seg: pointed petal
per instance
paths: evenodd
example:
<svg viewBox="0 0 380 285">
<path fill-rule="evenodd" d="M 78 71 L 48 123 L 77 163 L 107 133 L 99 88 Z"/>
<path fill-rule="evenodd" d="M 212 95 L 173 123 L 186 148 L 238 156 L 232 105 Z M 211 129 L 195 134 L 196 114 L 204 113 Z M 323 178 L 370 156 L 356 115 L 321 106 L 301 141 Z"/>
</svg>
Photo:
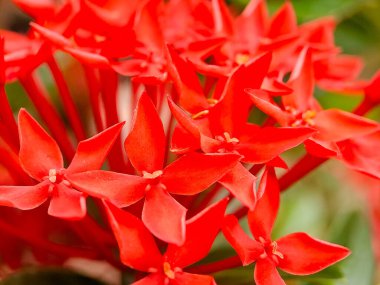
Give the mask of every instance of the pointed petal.
<svg viewBox="0 0 380 285">
<path fill-rule="evenodd" d="M 72 46 L 72 42 L 67 38 L 56 32 L 46 28 L 36 23 L 31 22 L 30 25 L 32 29 L 33 30 L 42 36 L 42 37 L 50 42 L 55 45 L 62 48 L 63 47 L 67 47 Z"/>
<path fill-rule="evenodd" d="M 316 137 L 321 140 L 337 142 L 347 139 L 365 135 L 380 129 L 380 125 L 376 122 L 366 118 L 347 112 L 336 109 L 332 109 L 319 112 L 315 118 L 314 117 L 315 126 L 318 130 L 320 132 L 316 134 Z"/>
<path fill-rule="evenodd" d="M 216 284 L 212 276 L 204 275 L 192 274 L 184 272 L 179 272 L 175 274 L 175 279 L 174 279 L 169 283 L 172 285 L 216 285 Z"/>
<path fill-rule="evenodd" d="M 222 229 L 224 235 L 227 240 L 235 250 L 239 256 L 244 266 L 248 265 L 256 261 L 259 256 L 264 252 L 264 248 L 261 244 L 250 237 L 244 232 L 239 223 L 236 217 L 232 215 L 225 216 L 224 224 Z"/>
<path fill-rule="evenodd" d="M 256 177 L 251 173 L 239 162 L 235 167 L 220 179 L 219 182 L 244 205 L 248 207 L 251 211 L 254 209 L 256 202 L 256 194 L 255 187 Z"/>
<path fill-rule="evenodd" d="M 285 35 L 293 33 L 297 31 L 297 18 L 293 7 L 291 3 L 287 1 L 276 13 L 272 18 L 270 25 L 270 27 L 268 33 L 268 37 L 272 38 L 276 38 Z"/>
<path fill-rule="evenodd" d="M 359 171 L 380 179 L 380 152 L 373 150 L 377 150 L 380 144 L 380 131 L 361 137 L 340 142 L 338 144 L 342 154 L 341 160 L 352 169 Z"/>
<path fill-rule="evenodd" d="M 133 126 L 131 131 L 125 141 L 125 147 L 128 157 L 135 168 L 140 171 L 154 172 L 163 168 L 163 164 L 165 152 L 166 142 L 165 135 L 162 123 L 157 111 L 149 97 L 145 92 L 140 97 L 134 117 Z"/>
<path fill-rule="evenodd" d="M 228 36 L 233 34 L 233 21 L 232 16 L 226 4 L 223 0 L 212 0 L 212 9 L 214 21 L 214 30 L 217 35 L 224 35 Z"/>
<path fill-rule="evenodd" d="M 63 167 L 63 159 L 59 148 L 56 142 L 37 122 L 25 109 L 21 109 L 19 113 L 19 120 L 20 151 L 19 155 L 20 161 L 25 171 L 33 178 L 40 181 L 49 174 L 49 169 L 59 169 Z"/>
<path fill-rule="evenodd" d="M 310 128 L 302 128 L 286 127 L 282 128 L 270 127 L 259 128 L 252 128 L 248 139 L 240 142 L 235 148 L 244 157 L 242 161 L 256 164 L 261 163 L 265 163 L 286 151 L 302 143 L 316 131 Z"/>
<path fill-rule="evenodd" d="M 223 222 L 224 215 L 227 205 L 228 199 L 224 199 L 219 202 L 212 205 L 201 212 L 186 222 L 186 236 L 185 243 L 181 246 L 170 244 L 167 249 L 165 256 L 170 264 L 182 268 L 186 267 L 204 258 L 208 253 L 220 229 Z"/>
<path fill-rule="evenodd" d="M 257 285 L 286 285 L 284 281 L 279 274 L 273 261 L 268 258 L 264 258 L 266 259 L 261 259 L 256 262 L 256 264 L 254 274 L 254 278 Z"/>
<path fill-rule="evenodd" d="M 172 137 L 170 151 L 175 153 L 178 154 L 182 154 L 198 150 L 200 147 L 199 143 L 199 139 L 196 138 L 182 127 L 179 125 L 177 125 L 173 132 Z"/>
<path fill-rule="evenodd" d="M 84 141 L 81 141 L 78 146 L 74 157 L 70 165 L 67 169 L 67 173 L 72 173 L 81 172 L 100 169 L 111 148 L 117 139 L 119 135 L 124 124 L 123 122 L 113 126 L 94 136 Z"/>
<path fill-rule="evenodd" d="M 279 189 L 278 182 L 273 169 L 270 168 L 265 170 L 261 179 L 258 192 L 258 200 L 256 206 L 254 210 L 248 213 L 248 222 L 252 233 L 257 241 L 260 237 L 268 241 L 271 240 L 271 234 L 272 230 L 277 214 L 279 206 Z"/>
<path fill-rule="evenodd" d="M 194 114 L 209 108 L 209 105 L 205 96 L 194 68 L 190 62 L 186 61 L 179 56 L 174 49 L 169 46 L 168 48 L 169 52 L 169 58 L 171 61 L 169 72 L 173 78 L 179 97 L 179 103 L 181 107 Z"/>
<path fill-rule="evenodd" d="M 95 52 L 88 51 L 83 49 L 77 48 L 64 47 L 63 50 L 69 53 L 75 58 L 82 63 L 88 64 L 89 65 L 93 68 L 110 68 L 110 64 L 109 60 L 105 57 Z"/>
<path fill-rule="evenodd" d="M 265 91 L 261 90 L 247 89 L 244 91 L 251 96 L 250 97 L 252 101 L 255 105 L 256 107 L 269 116 L 273 118 L 282 126 L 286 126 L 288 125 L 290 120 L 290 116 L 284 111 L 275 104 L 273 103 L 268 100 L 264 99 L 265 97 L 269 99 L 269 95 Z"/>
<path fill-rule="evenodd" d="M 42 204 L 48 199 L 49 195 L 49 183 L 42 183 L 32 186 L 0 186 L 0 205 L 5 206 L 12 207 L 23 210 L 28 210 L 36 208 Z"/>
<path fill-rule="evenodd" d="M 86 193 L 91 196 L 92 196 L 108 200 L 120 208 L 128 206 L 138 201 L 144 197 L 147 183 L 146 179 L 138 176 L 130 175 L 107 171 L 98 170 L 94 171 L 90 171 L 76 174 L 67 175 L 67 179 L 72 184 L 74 188 Z"/>
<path fill-rule="evenodd" d="M 279 267 L 286 272 L 293 274 L 302 275 L 314 274 L 339 261 L 347 257 L 350 253 L 349 249 L 341 246 L 316 239 L 311 237 L 305 233 L 294 233 L 281 238 L 277 241 L 278 251 L 282 253 L 284 257 L 283 259 L 279 259 Z"/>
<path fill-rule="evenodd" d="M 184 195 L 191 195 L 199 193 L 206 189 L 221 178 L 237 164 L 240 158 L 240 156 L 233 154 L 212 154 L 212 155 L 196 153 L 195 152 L 183 156 L 178 159 L 165 168 L 161 181 L 167 188 L 169 193 Z"/>
<path fill-rule="evenodd" d="M 76 220 L 81 219 L 86 215 L 86 198 L 84 194 L 78 191 L 68 187 L 61 183 L 62 184 L 57 185 L 53 193 L 48 210 L 48 214 L 52 216 L 64 219 L 72 220 Z"/>
<path fill-rule="evenodd" d="M 198 127 L 195 123 L 189 116 L 189 115 L 185 113 L 185 111 L 178 106 L 173 102 L 172 98 L 168 96 L 168 104 L 172 114 L 184 130 L 188 131 L 191 134 L 196 138 L 200 138 L 200 133 Z"/>
<path fill-rule="evenodd" d="M 305 111 L 309 109 L 313 98 L 315 82 L 311 48 L 304 48 L 300 54 L 293 71 L 289 80 L 289 85 L 293 90 L 293 94 L 286 96 L 282 97 L 285 106 L 290 106 L 300 111 Z"/>
<path fill-rule="evenodd" d="M 187 209 L 180 204 L 169 194 L 164 190 L 159 187 L 154 187 L 147 192 L 142 214 L 142 220 L 147 227 L 155 236 L 168 243 L 172 243 L 178 245 L 182 245 L 185 241 L 185 221 Z"/>
<path fill-rule="evenodd" d="M 114 233 L 119 246 L 121 262 L 126 265 L 134 269 L 146 272 L 153 268 L 159 269 L 162 261 L 161 255 L 152 235 L 140 220 L 135 216 L 127 212 L 117 208 L 109 203 L 104 203 L 108 218 L 110 224 Z M 152 280 L 155 279 L 152 275 Z"/>
</svg>

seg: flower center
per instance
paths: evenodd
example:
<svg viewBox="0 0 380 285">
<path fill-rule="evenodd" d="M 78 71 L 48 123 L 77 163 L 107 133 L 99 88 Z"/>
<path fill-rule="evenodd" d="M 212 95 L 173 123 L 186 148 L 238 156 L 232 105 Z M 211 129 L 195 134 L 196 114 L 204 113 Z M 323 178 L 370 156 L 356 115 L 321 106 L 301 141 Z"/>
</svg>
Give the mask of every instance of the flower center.
<svg viewBox="0 0 380 285">
<path fill-rule="evenodd" d="M 278 249 L 278 245 L 276 241 L 266 241 L 264 238 L 260 237 L 259 236 L 259 240 L 263 245 L 265 251 L 260 257 L 260 258 L 264 258 L 269 257 L 275 262 L 278 263 L 278 258 L 283 259 L 284 257 L 284 256 Z"/>
<path fill-rule="evenodd" d="M 228 132 L 224 132 L 223 135 L 224 136 L 217 135 L 219 136 L 215 136 L 215 139 L 221 142 L 220 149 L 219 147 L 218 152 L 223 153 L 227 152 L 231 152 L 234 150 L 234 146 L 236 146 L 240 142 L 238 138 L 232 137 L 231 136 Z"/>
<path fill-rule="evenodd" d="M 48 176 L 46 176 L 46 180 L 47 178 L 51 183 L 56 184 L 58 184 L 62 182 L 65 182 L 64 169 L 50 169 L 49 172 Z"/>
<path fill-rule="evenodd" d="M 237 53 L 239 54 L 236 54 L 235 58 L 235 62 L 240 65 L 245 64 L 250 58 L 251 57 L 247 54 L 241 53 Z"/>
<path fill-rule="evenodd" d="M 286 111 L 292 115 L 294 119 L 292 123 L 291 124 L 292 127 L 313 126 L 315 126 L 315 123 L 314 118 L 316 117 L 317 113 L 315 110 L 308 110 L 304 112 L 300 112 L 295 109 L 291 107 L 287 107 L 286 110 Z"/>
<path fill-rule="evenodd" d="M 151 173 L 144 171 L 142 171 L 143 177 L 143 178 L 150 179 L 154 180 L 155 179 L 160 177 L 163 173 L 163 171 L 162 170 L 158 170 Z"/>
</svg>

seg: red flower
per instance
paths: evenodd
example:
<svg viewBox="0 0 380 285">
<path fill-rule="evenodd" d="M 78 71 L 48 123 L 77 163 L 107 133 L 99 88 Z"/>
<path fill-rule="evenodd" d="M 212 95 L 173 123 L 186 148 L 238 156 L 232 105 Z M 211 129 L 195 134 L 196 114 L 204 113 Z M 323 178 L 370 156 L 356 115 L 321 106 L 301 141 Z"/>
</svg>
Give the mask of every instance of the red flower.
<svg viewBox="0 0 380 285">
<path fill-rule="evenodd" d="M 256 262 L 254 278 L 257 285 L 262 285 L 285 284 L 275 267 L 277 267 L 290 274 L 303 275 L 313 274 L 345 258 L 350 253 L 347 248 L 316 239 L 311 237 L 305 233 L 296 233 L 290 234 L 281 238 L 276 241 L 271 241 L 271 232 L 277 215 L 279 204 L 279 190 L 277 180 L 273 169 L 267 169 L 263 175 L 259 189 L 259 194 L 261 197 L 257 202 L 255 210 L 248 213 L 248 222 L 253 238 L 249 237 L 243 230 L 234 216 L 230 215 L 226 217 L 223 228 L 223 232 L 226 238 L 238 254 L 243 264 L 246 265 Z"/>
<path fill-rule="evenodd" d="M 323 110 L 316 99 L 313 96 L 315 83 L 312 56 L 312 51 L 306 47 L 300 55 L 295 69 L 292 74 L 289 80 L 289 86 L 293 89 L 293 93 L 282 97 L 282 107 L 278 106 L 271 97 L 267 96 L 260 90 L 246 90 L 257 107 L 267 114 L 275 119 L 280 125 L 284 126 L 293 127 L 308 126 L 316 129 L 317 131 L 306 143 L 307 150 L 313 155 L 322 157 L 335 156 L 339 153 L 336 143 L 343 140 L 360 136 L 376 131 L 380 127 L 377 123 L 363 117 L 347 112 L 336 109 Z"/>
<path fill-rule="evenodd" d="M 209 285 L 215 284 L 213 278 L 209 276 L 186 273 L 183 269 L 195 263 L 205 257 L 208 253 L 221 226 L 227 204 L 227 200 L 225 199 L 213 205 L 212 205 L 186 222 L 186 234 L 184 242 L 181 246 L 169 244 L 164 254 L 161 254 L 151 234 L 141 221 L 136 217 L 109 204 L 105 204 L 110 222 L 118 243 L 120 250 L 121 261 L 127 266 L 137 270 L 149 273 L 150 274 L 132 285 L 159 285 L 163 284 L 180 285 L 190 284 Z"/>
<path fill-rule="evenodd" d="M 185 236 L 185 224 L 186 208 L 177 202 L 169 193 L 181 195 L 192 195 L 200 193 L 217 181 L 238 163 L 240 156 L 233 154 L 205 155 L 198 153 L 191 153 L 181 157 L 164 168 L 164 158 L 166 146 L 166 140 L 162 123 L 153 104 L 145 92 L 139 100 L 132 129 L 125 142 L 125 149 L 131 162 L 141 176 L 104 171 L 91 171 L 67 176 L 70 182 L 82 191 L 91 195 L 109 200 L 119 207 L 125 207 L 135 203 L 145 197 L 142 219 L 144 223 L 154 235 L 165 241 L 179 245 L 183 244 Z"/>
<path fill-rule="evenodd" d="M 38 207 L 50 197 L 51 199 L 48 213 L 53 216 L 69 219 L 79 219 L 84 217 L 86 213 L 86 195 L 73 188 L 71 184 L 66 180 L 66 175 L 90 170 L 99 169 L 102 165 L 110 149 L 117 138 L 124 123 L 120 123 L 87 140 L 80 142 L 78 146 L 74 157 L 69 166 L 65 170 L 61 152 L 55 140 L 22 108 L 19 113 L 19 126 L 20 148 L 19 158 L 22 167 L 27 174 L 33 179 L 40 183 L 32 186 L 0 186 L 0 204 L 24 210 L 28 210 Z"/>
</svg>

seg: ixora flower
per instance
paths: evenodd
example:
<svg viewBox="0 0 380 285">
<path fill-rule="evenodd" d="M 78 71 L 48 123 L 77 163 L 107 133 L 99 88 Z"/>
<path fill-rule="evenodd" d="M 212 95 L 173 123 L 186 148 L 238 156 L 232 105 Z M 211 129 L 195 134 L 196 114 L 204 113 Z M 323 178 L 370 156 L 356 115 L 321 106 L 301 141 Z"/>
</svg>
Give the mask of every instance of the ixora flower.
<svg viewBox="0 0 380 285">
<path fill-rule="evenodd" d="M 254 278 L 257 285 L 275 285 L 285 284 L 277 270 L 277 267 L 290 274 L 305 275 L 316 273 L 348 256 L 350 252 L 347 248 L 313 238 L 305 233 L 300 232 L 287 235 L 275 241 L 271 241 L 271 233 L 277 215 L 279 204 L 279 189 L 276 176 L 273 169 L 267 169 L 263 175 L 259 189 L 259 199 L 254 210 L 248 212 L 248 222 L 253 238 L 249 237 L 243 230 L 239 224 L 237 218 L 232 215 L 226 216 L 223 227 L 223 232 L 226 238 L 239 255 L 243 265 L 247 265 L 256 262 Z"/>
<path fill-rule="evenodd" d="M 166 145 L 165 134 L 161 120 L 152 102 L 146 93 L 140 97 L 132 129 L 125 142 L 125 147 L 128 157 L 140 176 L 100 170 L 96 171 L 89 171 L 67 175 L 68 180 L 78 189 L 90 195 L 109 200 L 119 207 L 125 207 L 133 204 L 145 197 L 144 207 L 142 213 L 142 219 L 144 223 L 152 233 L 164 241 L 180 245 L 184 243 L 185 233 L 185 225 L 186 209 L 169 194 L 186 195 L 194 195 L 202 192 L 217 181 L 237 164 L 240 159 L 240 155 L 232 154 L 207 155 L 193 152 L 179 158 L 167 166 L 163 168 Z"/>
<path fill-rule="evenodd" d="M 22 168 L 30 177 L 32 181 L 38 181 L 40 183 L 34 185 L 18 186 L 0 186 L 0 205 L 14 207 L 23 210 L 28 210 L 38 207 L 51 197 L 50 205 L 48 211 L 49 215 L 67 219 L 79 219 L 84 217 L 86 213 L 86 194 L 75 189 L 66 179 L 66 175 L 100 168 L 106 158 L 109 151 L 119 134 L 124 123 L 120 123 L 87 140 L 80 142 L 78 146 L 74 157 L 69 166 L 64 168 L 63 158 L 59 148 L 55 141 L 32 117 L 27 111 L 21 109 L 19 113 L 19 118 L 18 122 L 19 126 L 20 148 L 19 157 Z"/>
<path fill-rule="evenodd" d="M 186 273 L 183 269 L 202 259 L 207 255 L 222 224 L 225 210 L 227 205 L 227 199 L 224 199 L 219 202 L 210 206 L 186 222 L 186 234 L 184 243 L 180 246 L 169 244 L 164 254 L 161 254 L 159 249 L 156 244 L 153 237 L 142 221 L 128 212 L 121 210 L 110 204 L 106 204 L 108 217 L 119 246 L 121 261 L 127 266 L 139 271 L 149 273 L 149 275 L 132 284 L 135 285 L 184 285 L 188 284 L 211 285 L 216 284 L 211 276 Z"/>
</svg>

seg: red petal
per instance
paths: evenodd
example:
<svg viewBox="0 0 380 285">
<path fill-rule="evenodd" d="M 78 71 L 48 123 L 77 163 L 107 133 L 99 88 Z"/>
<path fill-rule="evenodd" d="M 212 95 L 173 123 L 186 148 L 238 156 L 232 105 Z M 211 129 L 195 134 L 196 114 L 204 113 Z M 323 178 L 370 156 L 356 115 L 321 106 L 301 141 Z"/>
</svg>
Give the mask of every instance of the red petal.
<svg viewBox="0 0 380 285">
<path fill-rule="evenodd" d="M 149 97 L 146 93 L 143 93 L 139 100 L 135 115 L 132 129 L 125 141 L 125 147 L 128 157 L 135 168 L 140 171 L 146 171 L 151 173 L 157 170 L 161 170 L 163 168 L 164 154 L 165 156 L 166 139 L 162 123 L 157 111 Z"/>
<path fill-rule="evenodd" d="M 373 77 L 371 80 L 370 84 L 365 88 L 365 95 L 370 101 L 371 102 L 378 104 L 380 103 L 380 71 L 378 71 Z"/>
<path fill-rule="evenodd" d="M 130 175 L 107 171 L 97 170 L 99 171 L 91 171 L 79 173 L 77 174 L 67 175 L 67 180 L 69 180 L 75 188 L 92 196 L 108 200 L 119 207 L 126 207 L 138 201 L 144 197 L 147 183 L 146 179 L 138 176 Z"/>
<path fill-rule="evenodd" d="M 45 183 L 41 183 L 33 186 L 0 186 L 0 205 L 4 206 L 13 207 L 23 210 L 28 210 L 36 208 L 42 204 L 48 199 L 49 195 L 49 184 Z"/>
<path fill-rule="evenodd" d="M 347 248 L 313 238 L 305 233 L 294 233 L 281 238 L 277 241 L 278 251 L 282 253 L 284 257 L 283 259 L 279 259 L 279 267 L 286 272 L 299 275 L 306 275 L 316 273 L 348 256 L 350 252 Z"/>
<path fill-rule="evenodd" d="M 185 220 L 187 209 L 180 204 L 170 195 L 164 190 L 158 187 L 154 187 L 147 192 L 142 214 L 142 220 L 147 227 L 155 236 L 168 243 L 172 243 L 178 245 L 182 245 L 185 241 Z"/>
<path fill-rule="evenodd" d="M 289 123 L 290 119 L 291 119 L 289 114 L 284 111 L 275 104 L 266 99 L 263 98 L 267 97 L 269 100 L 269 95 L 265 92 L 261 90 L 247 89 L 244 91 L 251 96 L 250 97 L 252 101 L 255 105 L 256 107 L 269 116 L 273 118 L 282 126 L 287 126 Z"/>
<path fill-rule="evenodd" d="M 82 219 L 86 214 L 86 198 L 84 194 L 78 191 L 66 186 L 62 183 L 56 186 L 55 185 L 55 190 L 52 195 L 48 211 L 48 214 L 52 216 L 65 219 L 74 220 Z"/>
<path fill-rule="evenodd" d="M 295 14 L 295 12 L 291 3 L 290 2 L 286 2 L 276 13 L 272 18 L 269 31 L 268 32 L 268 37 L 273 38 L 293 33 L 297 31 L 297 18 Z"/>
<path fill-rule="evenodd" d="M 35 23 L 31 22 L 33 23 L 30 23 L 31 28 L 39 34 L 45 39 L 49 41 L 53 44 L 61 48 L 64 47 L 68 47 L 73 45 L 71 41 L 65 37 L 60 34 L 56 32 L 41 26 L 39 24 Z"/>
<path fill-rule="evenodd" d="M 379 148 L 380 142 L 380 131 L 371 134 L 366 136 L 360 137 L 354 139 L 348 140 L 338 143 L 340 149 L 342 154 L 341 160 L 350 167 L 358 171 L 363 172 L 379 179 L 380 179 L 380 151 L 373 151 Z"/>
<path fill-rule="evenodd" d="M 131 284 L 132 285 L 165 285 L 164 280 L 165 280 L 165 276 L 163 274 L 157 273 L 153 273 Z"/>
<path fill-rule="evenodd" d="M 184 272 L 177 272 L 179 273 L 175 273 L 175 279 L 174 279 L 170 281 L 170 285 L 216 285 L 216 284 L 212 276 L 204 275 L 192 274 Z"/>
<path fill-rule="evenodd" d="M 224 1 L 220 0 L 212 0 L 212 9 L 214 21 L 214 28 L 215 34 L 220 35 L 232 35 L 233 33 L 233 20 L 230 12 L 229 11 L 228 7 Z"/>
<path fill-rule="evenodd" d="M 277 214 L 279 206 L 279 189 L 278 182 L 273 169 L 266 169 L 261 179 L 258 192 L 258 200 L 256 206 L 254 210 L 248 213 L 248 219 L 250 228 L 252 233 L 256 240 L 259 240 L 260 236 L 266 240 L 271 240 L 271 234 L 272 230 Z"/>
<path fill-rule="evenodd" d="M 104 203 L 111 226 L 117 240 L 120 250 L 120 257 L 122 262 L 131 268 L 146 272 L 153 268 L 157 269 L 160 268 L 162 261 L 161 255 L 152 235 L 140 220 L 133 215 L 125 211 L 119 209 L 108 203 Z"/>
<path fill-rule="evenodd" d="M 32 1 L 24 0 L 13 0 L 14 5 L 15 4 L 22 10 L 33 18 L 42 19 L 46 20 L 44 19 L 51 18 L 54 14 L 55 16 L 56 7 L 54 1 L 48 0 L 36 0 Z"/>
<path fill-rule="evenodd" d="M 20 161 L 25 171 L 33 178 L 40 181 L 49 174 L 49 169 L 59 169 L 63 167 L 63 159 L 59 148 L 56 142 L 37 122 L 25 109 L 21 109 L 19 113 L 19 120 L 20 151 L 19 155 Z"/>
<path fill-rule="evenodd" d="M 77 48 L 64 47 L 63 50 L 69 53 L 75 58 L 82 63 L 88 64 L 89 65 L 93 68 L 109 68 L 110 64 L 109 60 L 105 57 L 95 52 L 92 52 Z"/>
<path fill-rule="evenodd" d="M 182 127 L 196 138 L 200 138 L 200 135 L 198 127 L 195 123 L 184 110 L 183 110 L 174 103 L 171 97 L 168 97 L 168 104 L 172 113 L 172 114 L 181 126 Z"/>
<path fill-rule="evenodd" d="M 82 172 L 90 170 L 95 170 L 100 169 L 102 165 L 110 150 L 112 146 L 115 142 L 119 135 L 124 124 L 124 121 L 111 127 L 98 134 L 93 137 L 79 143 L 74 157 L 70 165 L 67 169 L 67 173 L 71 173 Z"/>
<path fill-rule="evenodd" d="M 337 109 L 329 109 L 331 110 L 320 111 L 314 119 L 315 125 L 319 132 L 315 135 L 319 140 L 331 141 L 335 142 L 368 134 L 377 130 L 380 130 L 380 125 L 376 122 L 360 116 L 347 112 L 342 111 Z"/>
<path fill-rule="evenodd" d="M 170 264 L 183 268 L 195 263 L 205 257 L 208 253 L 221 227 L 228 200 L 226 199 L 212 205 L 186 222 L 186 237 L 185 242 L 182 246 L 178 246 L 170 244 L 167 249 L 165 256 Z"/>
<path fill-rule="evenodd" d="M 236 217 L 231 215 L 225 217 L 223 228 L 223 233 L 225 237 L 238 254 L 244 266 L 250 264 L 255 261 L 264 251 L 262 244 L 256 241 L 247 235 L 240 226 L 238 221 Z"/>
<path fill-rule="evenodd" d="M 284 281 L 279 274 L 273 261 L 268 258 L 264 258 L 266 259 L 261 259 L 257 261 L 254 273 L 254 278 L 257 285 L 286 285 Z"/>
<path fill-rule="evenodd" d="M 175 194 L 186 195 L 191 195 L 199 193 L 206 189 L 221 178 L 237 164 L 240 158 L 240 156 L 232 154 L 214 154 L 210 155 L 197 153 L 192 153 L 183 156 L 178 159 L 165 168 L 161 181 L 168 189 L 168 192 Z"/>
<path fill-rule="evenodd" d="M 199 143 L 199 139 L 196 138 L 185 130 L 179 125 L 177 125 L 173 132 L 172 137 L 170 151 L 175 153 L 178 154 L 188 153 L 189 152 L 198 150 L 200 147 Z"/>
<path fill-rule="evenodd" d="M 169 47 L 169 52 L 171 63 L 172 68 L 170 69 L 177 91 L 179 95 L 179 103 L 181 107 L 194 114 L 209 108 L 209 105 L 203 91 L 193 65 L 189 62 L 187 62 L 178 55 L 174 50 L 175 49 Z"/>
<path fill-rule="evenodd" d="M 297 110 L 301 111 L 305 111 L 310 109 L 312 103 L 314 91 L 314 85 L 315 85 L 313 65 L 311 49 L 305 47 L 300 54 L 293 71 L 289 80 L 289 86 L 294 90 L 293 94 L 286 96 L 282 97 L 283 101 L 286 106 L 291 106 Z"/>
<path fill-rule="evenodd" d="M 316 131 L 310 128 L 285 128 L 267 127 L 261 128 L 253 126 L 249 134 L 249 138 L 241 141 L 235 148 L 240 154 L 244 156 L 243 161 L 257 164 L 260 163 L 264 163 L 276 157 L 286 151 L 302 143 Z"/>
<path fill-rule="evenodd" d="M 233 194 L 240 202 L 246 206 L 251 210 L 253 210 L 255 206 L 256 202 L 256 194 L 255 187 L 256 177 L 251 173 L 239 162 L 235 167 L 220 179 L 219 182 Z"/>
</svg>

